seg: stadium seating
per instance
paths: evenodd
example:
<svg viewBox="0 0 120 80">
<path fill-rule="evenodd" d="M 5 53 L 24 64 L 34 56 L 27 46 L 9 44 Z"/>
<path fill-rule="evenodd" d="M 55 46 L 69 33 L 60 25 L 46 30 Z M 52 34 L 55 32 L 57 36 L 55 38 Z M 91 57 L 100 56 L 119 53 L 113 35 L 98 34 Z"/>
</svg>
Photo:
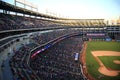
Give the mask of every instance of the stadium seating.
<svg viewBox="0 0 120 80">
<path fill-rule="evenodd" d="M 80 68 L 80 64 L 75 62 L 74 58 L 75 54 L 73 53 L 78 52 L 82 49 L 83 40 L 82 42 L 82 39 L 78 38 L 74 38 L 76 37 L 68 39 L 67 39 L 61 42 L 56 44 L 52 47 L 44 52 L 41 53 L 34 58 L 30 60 L 30 65 L 31 67 L 42 80 L 62 80 L 60 79 L 67 80 L 82 80 L 83 78 Z"/>
<path fill-rule="evenodd" d="M 55 30 L 51 32 L 44 33 L 40 34 L 39 33 L 32 35 L 34 36 L 30 38 L 34 40 L 34 42 L 36 42 L 40 45 L 45 43 L 60 36 L 62 36 L 62 35 L 71 33 L 71 31 L 73 32 L 72 33 L 76 32 L 77 33 L 78 32 L 79 34 L 80 30 L 69 30 L 70 29 L 66 30 L 59 30 L 61 31 L 57 30 L 58 31 Z"/>
<path fill-rule="evenodd" d="M 35 28 L 50 27 L 54 27 L 55 26 L 56 27 L 60 25 L 59 23 L 51 21 L 51 20 L 40 19 L 28 17 L 20 16 L 18 16 L 10 14 L 6 14 L 0 13 L 1 17 L 0 15 L 0 27 L 1 25 L 0 31 L 7 30 L 11 30 L 22 29 Z"/>
<path fill-rule="evenodd" d="M 108 26 L 104 23 L 104 19 L 67 19 L 54 17 L 46 15 L 44 15 L 25 9 L 20 8 L 16 6 L 11 6 L 0 1 L 0 4 L 5 7 L 6 11 L 8 11 L 8 13 L 6 12 L 5 14 L 4 9 L 2 6 L 3 13 L 0 13 L 0 34 L 1 32 L 0 41 L 0 53 L 12 45 L 13 45 L 14 41 L 12 40 L 19 40 L 18 38 L 23 36 L 16 37 L 12 37 L 21 34 L 31 41 L 27 44 L 23 44 L 18 51 L 14 50 L 12 51 L 16 54 L 9 60 L 10 65 L 13 75 L 13 80 L 85 80 L 81 70 L 80 63 L 79 61 L 76 61 L 75 56 L 78 52 L 80 57 L 83 46 L 84 38 L 87 42 L 88 39 L 100 39 L 104 40 L 106 37 L 106 33 L 108 38 L 109 38 L 108 34 L 113 33 L 111 34 L 115 33 L 116 34 L 116 30 L 119 30 L 118 26 L 117 27 L 112 26 Z M 82 38 L 81 36 L 68 37 L 63 40 L 56 42 L 50 47 L 44 51 L 38 54 L 37 56 L 30 58 L 30 55 L 32 51 L 33 50 L 44 44 L 59 37 L 67 34 L 71 34 L 72 33 L 81 33 L 83 34 Z M 11 8 L 13 8 L 12 11 L 18 14 L 22 14 L 24 16 L 9 14 L 10 7 Z M 115 37 L 116 40 L 120 40 L 120 35 L 116 35 Z M 113 32 L 113 28 L 117 28 L 114 31 Z M 41 31 L 41 32 L 37 32 L 33 34 L 36 31 Z M 36 29 L 33 32 L 32 29 Z M 39 29 L 37 28 L 42 28 L 44 29 Z M 16 31 L 15 34 L 14 33 L 13 35 L 14 31 Z M 45 33 L 41 33 L 42 31 Z M 32 35 L 30 35 L 31 33 L 32 32 Z M 26 33 L 25 34 L 25 35 L 22 34 Z"/>
<path fill-rule="evenodd" d="M 56 44 L 51 48 L 35 57 L 34 59 L 30 59 L 30 67 L 27 63 L 28 55 L 33 48 L 37 46 L 36 44 L 32 43 L 31 43 L 27 45 L 23 45 L 19 50 L 15 52 L 15 54 L 10 61 L 10 65 L 15 79 L 25 80 L 34 79 L 38 79 L 40 78 L 42 80 L 58 80 L 62 79 L 69 80 L 76 80 L 83 79 L 83 76 L 81 72 L 80 65 L 80 64 L 75 62 L 74 57 L 74 52 L 78 52 L 82 49 L 82 45 L 83 43 L 82 38 L 76 37 L 75 38 L 71 38 L 67 39 L 64 41 Z M 55 31 L 56 32 L 52 31 L 54 32 L 51 32 L 51 37 L 50 35 L 40 34 L 44 37 L 39 38 L 41 39 L 36 39 L 37 37 L 41 37 L 39 36 L 34 36 L 31 38 L 37 41 L 40 42 L 39 45 L 51 40 L 52 39 L 48 37 L 50 37 L 54 38 L 62 35 L 66 33 L 67 33 L 67 31 L 63 31 L 59 33 Z M 76 30 L 72 32 L 74 32 L 78 31 Z M 52 35 L 52 34 L 56 34 L 57 35 Z"/>
<path fill-rule="evenodd" d="M 86 36 L 88 39 L 97 40 L 105 40 L 106 36 L 106 34 L 104 33 L 87 33 Z"/>
<path fill-rule="evenodd" d="M 31 44 L 27 45 L 23 45 L 19 50 L 15 52 L 16 56 L 15 54 L 10 61 L 10 65 L 13 73 L 14 75 L 14 79 L 17 80 L 33 80 L 37 79 L 35 75 L 30 68 L 26 63 L 29 51 L 37 45 L 34 44 Z"/>
</svg>

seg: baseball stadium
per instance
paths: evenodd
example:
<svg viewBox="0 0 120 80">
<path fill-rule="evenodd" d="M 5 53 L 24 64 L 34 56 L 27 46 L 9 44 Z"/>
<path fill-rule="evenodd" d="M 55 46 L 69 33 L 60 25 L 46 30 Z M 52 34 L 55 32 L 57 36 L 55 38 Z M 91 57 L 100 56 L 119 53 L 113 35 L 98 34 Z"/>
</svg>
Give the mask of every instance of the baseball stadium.
<svg viewBox="0 0 120 80">
<path fill-rule="evenodd" d="M 88 18 L 73 18 L 70 17 L 57 16 L 49 12 L 47 9 L 47 13 L 42 13 L 42 11 L 40 13 L 38 5 L 41 6 L 42 9 L 42 5 L 39 5 L 39 3 L 36 6 L 37 2 L 40 2 L 41 1 L 42 4 L 42 1 L 46 1 L 46 0 L 0 0 L 0 80 L 120 80 L 120 19 L 109 22 L 111 21 L 100 17 L 96 18 L 90 18 L 85 14 L 85 17 L 87 16 Z M 48 4 L 53 3 L 54 9 L 56 6 L 57 10 L 61 10 L 61 12 L 65 12 L 65 11 L 62 11 L 64 8 L 67 8 L 68 9 L 68 12 L 69 12 L 69 8 L 70 6 L 68 7 L 67 6 L 65 7 L 61 5 L 61 7 L 64 7 L 63 9 L 61 8 L 58 9 L 57 4 L 60 4 L 58 0 L 58 3 L 54 0 L 50 2 L 48 1 Z M 76 5 L 78 4 L 77 0 L 67 2 L 67 0 L 63 0 L 64 2 L 61 1 L 64 6 L 64 4 L 66 5 L 64 2 L 70 3 L 71 6 L 73 7 L 72 4 L 75 4 Z M 120 6 L 118 4 L 120 3 L 119 0 L 116 0 L 117 2 L 114 2 L 115 4 L 118 5 L 118 9 Z M 92 11 L 91 11 L 87 9 L 90 13 L 87 13 L 87 14 L 90 14 Z M 72 9 L 70 9 L 71 13 L 67 13 L 72 14 Z M 77 15 L 77 12 L 75 12 L 74 16 Z M 120 10 L 118 14 L 119 14 L 118 17 L 120 16 Z M 32 3 L 36 1 L 36 4 Z M 47 6 L 47 3 L 43 5 Z M 90 3 L 94 3 L 95 4 L 95 1 Z M 86 9 L 86 8 L 83 7 L 83 9 Z M 76 8 L 79 11 L 79 8 Z M 109 0 L 109 1 L 113 1 L 113 0 Z M 54 2 L 56 2 L 56 4 L 54 4 Z M 84 3 L 89 4 L 87 2 Z M 78 15 L 82 15 L 82 13 Z M 86 0 L 83 0 L 83 1 L 86 1 Z M 107 0 L 104 0 L 104 1 L 107 1 Z M 33 2 L 30 2 L 30 1 L 33 1 Z M 75 1 L 76 1 L 76 4 L 75 4 Z M 19 5 L 22 5 L 22 6 L 19 6 Z M 111 11 L 113 8 L 111 8 Z M 95 14 L 92 15 L 95 16 Z M 103 15 L 103 14 L 100 14 L 100 15 Z M 104 4 L 102 4 L 104 6 Z M 29 9 L 27 7 L 29 7 Z"/>
</svg>

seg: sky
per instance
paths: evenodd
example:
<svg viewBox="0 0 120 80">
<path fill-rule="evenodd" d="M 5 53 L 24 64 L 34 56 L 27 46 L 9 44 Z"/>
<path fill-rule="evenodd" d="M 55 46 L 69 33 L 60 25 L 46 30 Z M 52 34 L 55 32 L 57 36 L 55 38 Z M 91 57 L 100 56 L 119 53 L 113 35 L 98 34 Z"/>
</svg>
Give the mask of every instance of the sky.
<svg viewBox="0 0 120 80">
<path fill-rule="evenodd" d="M 38 11 L 41 13 L 52 15 L 59 17 L 75 18 L 76 19 L 118 19 L 120 15 L 120 0 L 25 0 L 32 3 L 38 6 Z M 12 4 L 14 4 L 14 0 L 2 0 L 8 2 Z M 17 5 L 19 6 L 23 6 L 22 5 L 18 3 Z"/>
</svg>

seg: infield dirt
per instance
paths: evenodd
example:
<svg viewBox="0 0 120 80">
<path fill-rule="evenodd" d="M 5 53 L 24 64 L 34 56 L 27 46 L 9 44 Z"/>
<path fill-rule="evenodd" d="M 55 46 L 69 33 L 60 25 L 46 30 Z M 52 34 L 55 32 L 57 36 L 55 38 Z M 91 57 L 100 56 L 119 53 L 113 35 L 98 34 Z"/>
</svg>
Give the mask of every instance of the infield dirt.
<svg viewBox="0 0 120 80">
<path fill-rule="evenodd" d="M 99 60 L 98 56 L 120 56 L 120 52 L 110 51 L 92 51 L 92 54 L 95 58 L 99 64 L 100 66 L 98 69 L 98 71 L 102 74 L 103 74 L 107 76 L 115 76 L 119 75 L 120 71 L 116 70 L 109 69 L 105 66 L 104 65 L 100 59 Z M 120 61 L 116 60 L 112 62 L 119 63 L 119 62 Z"/>
</svg>

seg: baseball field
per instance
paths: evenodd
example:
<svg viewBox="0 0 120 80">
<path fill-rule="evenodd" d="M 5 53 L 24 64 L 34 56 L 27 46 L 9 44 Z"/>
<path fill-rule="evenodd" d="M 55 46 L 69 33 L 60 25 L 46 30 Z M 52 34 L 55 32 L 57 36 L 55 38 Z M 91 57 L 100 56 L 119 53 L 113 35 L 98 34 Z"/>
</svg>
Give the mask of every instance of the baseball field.
<svg viewBox="0 0 120 80">
<path fill-rule="evenodd" d="M 97 80 L 120 80 L 120 42 L 112 42 L 96 41 L 89 41 L 91 42 L 87 42 L 86 55 L 86 66 L 88 74 L 89 74 Z"/>
</svg>

